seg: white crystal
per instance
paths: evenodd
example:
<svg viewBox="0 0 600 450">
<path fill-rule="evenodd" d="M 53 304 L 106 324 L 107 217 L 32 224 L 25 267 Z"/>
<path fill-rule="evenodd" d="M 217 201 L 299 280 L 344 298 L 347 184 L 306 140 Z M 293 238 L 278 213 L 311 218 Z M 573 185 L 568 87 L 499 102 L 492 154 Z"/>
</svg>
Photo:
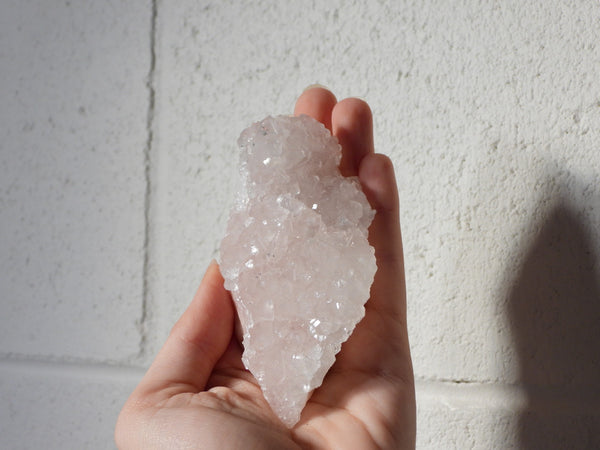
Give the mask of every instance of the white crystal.
<svg viewBox="0 0 600 450">
<path fill-rule="evenodd" d="M 368 228 L 374 215 L 356 177 L 343 177 L 338 170 L 342 147 L 322 124 L 307 116 L 269 117 L 245 130 L 239 138 L 242 187 L 230 216 L 225 237 L 221 244 L 221 270 L 235 303 L 243 332 L 243 362 L 256 378 L 270 407 L 289 428 L 297 422 L 311 392 L 320 385 L 340 349 L 364 314 L 364 309 L 376 269 L 374 251 L 367 241 Z"/>
</svg>

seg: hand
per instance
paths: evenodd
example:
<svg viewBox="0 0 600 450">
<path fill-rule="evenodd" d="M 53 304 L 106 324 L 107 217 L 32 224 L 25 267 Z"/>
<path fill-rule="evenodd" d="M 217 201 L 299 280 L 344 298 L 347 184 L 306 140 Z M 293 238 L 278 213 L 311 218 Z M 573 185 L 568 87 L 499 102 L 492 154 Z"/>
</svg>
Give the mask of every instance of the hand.
<svg viewBox="0 0 600 450">
<path fill-rule="evenodd" d="M 416 431 L 414 382 L 407 334 L 405 285 L 397 190 L 392 163 L 386 156 L 374 153 L 371 111 L 366 103 L 357 99 L 347 99 L 338 103 L 332 93 L 316 86 L 304 92 L 297 101 L 295 115 L 307 114 L 319 120 L 337 136 L 344 151 L 340 167 L 344 175 L 357 175 L 376 215 L 369 231 L 369 241 L 374 247 L 378 267 L 364 317 L 342 349 L 320 388 L 314 392 L 303 411 L 300 422 L 292 429 L 287 429 L 271 411 L 254 378 L 243 366 L 241 359 L 242 350 L 234 334 L 235 310 L 229 293 L 225 290 L 218 266 L 214 263 L 210 265 L 192 302 L 172 330 L 165 344 L 146 374 L 121 411 L 114 435 L 120 449 L 196 448 L 209 449 L 335 449 L 414 448 Z"/>
</svg>

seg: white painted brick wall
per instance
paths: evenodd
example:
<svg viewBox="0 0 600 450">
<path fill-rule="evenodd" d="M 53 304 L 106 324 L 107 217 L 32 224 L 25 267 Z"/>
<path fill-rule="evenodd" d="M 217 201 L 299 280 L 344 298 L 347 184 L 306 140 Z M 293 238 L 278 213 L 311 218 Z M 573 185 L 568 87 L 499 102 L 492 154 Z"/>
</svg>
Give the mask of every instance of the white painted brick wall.
<svg viewBox="0 0 600 450">
<path fill-rule="evenodd" d="M 317 82 L 330 86 L 340 98 L 351 95 L 366 98 L 374 112 L 377 150 L 390 154 L 398 171 L 408 280 L 410 337 L 418 382 L 418 448 L 600 448 L 600 112 L 600 4 L 595 1 L 506 1 L 302 2 L 94 1 L 3 1 L 0 10 L 0 448 L 112 448 L 112 426 L 119 408 L 192 296 L 208 262 L 216 255 L 234 185 L 237 135 L 246 125 L 268 114 L 291 113 L 295 99 L 305 86 Z"/>
</svg>

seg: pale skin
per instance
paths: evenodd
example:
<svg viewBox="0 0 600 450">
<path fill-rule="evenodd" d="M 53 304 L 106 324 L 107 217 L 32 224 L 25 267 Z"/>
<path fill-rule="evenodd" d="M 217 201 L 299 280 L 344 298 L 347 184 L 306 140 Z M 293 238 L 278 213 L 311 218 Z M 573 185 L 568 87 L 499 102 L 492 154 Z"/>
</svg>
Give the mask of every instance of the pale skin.
<svg viewBox="0 0 600 450">
<path fill-rule="evenodd" d="M 397 190 L 393 166 L 388 157 L 374 152 L 372 116 L 369 106 L 362 100 L 350 98 L 338 102 L 331 92 L 321 87 L 308 88 L 298 99 L 293 113 L 309 115 L 320 121 L 337 136 L 344 151 L 340 168 L 344 175 L 358 175 L 364 191 L 377 214 L 369 230 L 369 242 L 374 246 L 378 268 L 366 307 L 366 314 L 342 349 L 322 385 L 312 395 L 302 413 L 300 422 L 292 429 L 286 428 L 269 408 L 254 378 L 241 363 L 242 348 L 234 332 L 236 312 L 230 295 L 225 289 L 217 263 L 210 265 L 191 303 L 173 328 L 161 351 L 122 409 L 115 429 L 115 438 L 119 449 L 414 449 L 416 430 L 414 380 L 407 333 L 404 267 Z"/>
</svg>

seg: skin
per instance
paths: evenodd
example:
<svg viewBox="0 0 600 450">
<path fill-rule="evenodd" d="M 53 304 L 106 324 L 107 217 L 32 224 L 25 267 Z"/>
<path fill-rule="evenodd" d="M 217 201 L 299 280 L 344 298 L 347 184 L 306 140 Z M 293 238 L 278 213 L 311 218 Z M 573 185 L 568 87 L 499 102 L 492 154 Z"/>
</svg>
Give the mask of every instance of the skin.
<svg viewBox="0 0 600 450">
<path fill-rule="evenodd" d="M 404 267 L 396 182 L 392 163 L 388 157 L 374 152 L 372 116 L 369 106 L 362 100 L 350 98 L 338 102 L 331 92 L 321 87 L 313 87 L 306 90 L 297 100 L 294 114 L 307 114 L 322 122 L 339 139 L 343 152 L 340 168 L 344 176 L 358 175 L 364 191 L 376 214 L 369 231 L 369 242 L 374 246 L 378 268 L 366 308 L 366 314 L 342 349 L 320 388 L 315 391 L 303 411 L 300 422 L 291 430 L 286 428 L 269 408 L 254 378 L 241 364 L 241 347 L 235 335 L 235 310 L 216 263 L 210 265 L 192 302 L 173 328 L 164 346 L 142 380 L 123 407 L 116 426 L 115 437 L 119 449 L 351 449 L 414 449 L 416 430 L 414 381 L 407 333 Z"/>
</svg>

